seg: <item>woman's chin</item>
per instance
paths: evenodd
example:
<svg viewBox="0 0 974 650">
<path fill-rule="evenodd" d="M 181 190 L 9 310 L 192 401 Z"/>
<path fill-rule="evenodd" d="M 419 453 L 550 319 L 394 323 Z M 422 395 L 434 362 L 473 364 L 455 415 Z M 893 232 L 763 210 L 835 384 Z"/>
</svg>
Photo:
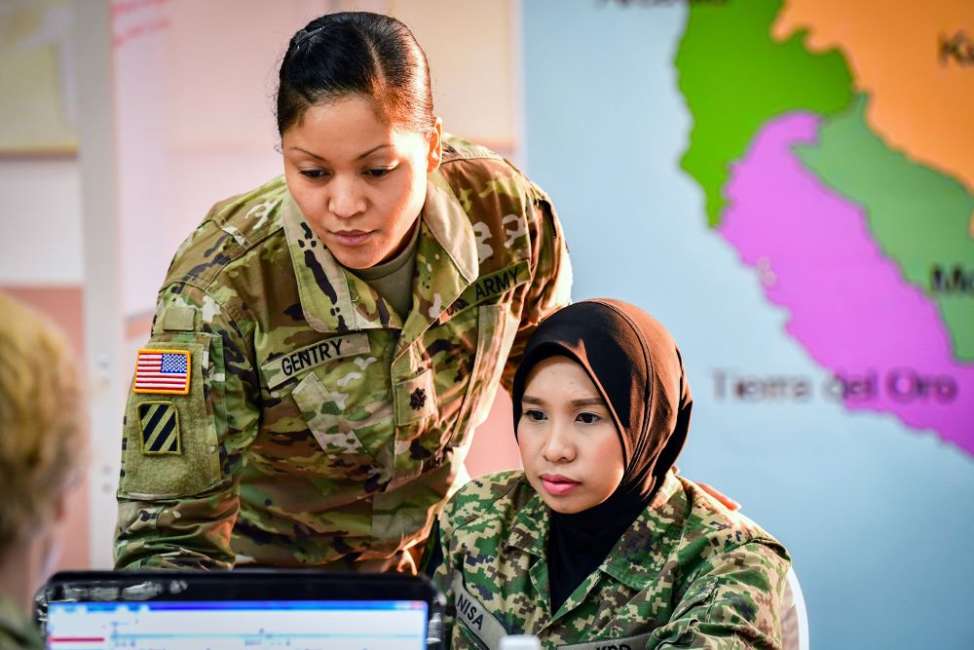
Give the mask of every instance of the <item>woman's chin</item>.
<svg viewBox="0 0 974 650">
<path fill-rule="evenodd" d="M 542 490 L 536 488 L 543 501 L 551 510 L 560 514 L 575 514 L 584 510 L 588 509 L 589 506 L 575 498 L 561 497 L 551 495 Z"/>
<path fill-rule="evenodd" d="M 367 249 L 355 247 L 347 247 L 333 244 L 328 247 L 329 251 L 339 264 L 349 269 L 356 270 L 371 268 L 380 262 L 383 256 L 380 252 L 376 251 L 372 248 Z"/>
</svg>

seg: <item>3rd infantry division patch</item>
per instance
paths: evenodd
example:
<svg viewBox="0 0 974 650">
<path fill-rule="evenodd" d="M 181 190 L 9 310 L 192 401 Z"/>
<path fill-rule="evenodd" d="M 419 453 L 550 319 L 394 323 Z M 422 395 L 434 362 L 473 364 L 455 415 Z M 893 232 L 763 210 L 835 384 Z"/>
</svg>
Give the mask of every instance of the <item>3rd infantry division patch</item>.
<svg viewBox="0 0 974 650">
<path fill-rule="evenodd" d="M 138 406 L 142 436 L 142 452 L 146 455 L 181 454 L 181 446 L 178 413 L 174 405 L 169 402 L 146 402 Z"/>
</svg>

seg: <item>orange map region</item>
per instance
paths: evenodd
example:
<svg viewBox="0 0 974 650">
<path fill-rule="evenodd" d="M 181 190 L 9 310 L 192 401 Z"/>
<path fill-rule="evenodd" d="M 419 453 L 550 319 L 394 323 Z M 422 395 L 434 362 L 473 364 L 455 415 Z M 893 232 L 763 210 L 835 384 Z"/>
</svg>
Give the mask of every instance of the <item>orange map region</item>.
<svg viewBox="0 0 974 650">
<path fill-rule="evenodd" d="M 873 96 L 866 118 L 869 125 L 891 145 L 904 151 L 917 161 L 954 176 L 974 192 L 974 120 L 970 109 L 974 104 L 974 0 L 787 0 L 772 29 L 773 38 L 783 40 L 798 30 L 808 30 L 807 47 L 818 52 L 837 47 L 845 54 L 858 88 Z"/>
</svg>

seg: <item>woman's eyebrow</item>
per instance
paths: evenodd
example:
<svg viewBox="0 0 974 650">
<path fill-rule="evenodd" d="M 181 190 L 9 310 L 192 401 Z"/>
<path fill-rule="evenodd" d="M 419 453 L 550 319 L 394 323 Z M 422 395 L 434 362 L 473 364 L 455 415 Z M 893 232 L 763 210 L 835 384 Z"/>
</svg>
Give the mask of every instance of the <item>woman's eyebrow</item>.
<svg viewBox="0 0 974 650">
<path fill-rule="evenodd" d="M 327 159 L 321 156 L 296 145 L 292 145 L 289 149 L 298 151 L 323 162 L 327 162 Z M 391 147 L 391 144 L 386 143 L 378 145 L 359 155 L 356 159 L 359 160 L 363 159 L 381 149 Z"/>
<path fill-rule="evenodd" d="M 289 150 L 295 150 L 305 154 L 311 157 L 321 161 L 326 162 L 326 159 L 314 153 L 302 148 L 295 145 L 289 146 Z"/>
<path fill-rule="evenodd" d="M 360 160 L 367 157 L 373 153 L 381 149 L 391 147 L 391 144 L 386 143 L 376 146 L 360 155 L 359 155 L 357 159 Z"/>
<path fill-rule="evenodd" d="M 572 400 L 568 403 L 573 407 L 590 406 L 605 406 L 605 403 L 603 399 L 599 397 L 593 398 L 588 398 Z"/>
<path fill-rule="evenodd" d="M 544 405 L 545 401 L 540 398 L 528 395 L 522 395 L 522 403 L 528 403 L 536 405 Z"/>
</svg>

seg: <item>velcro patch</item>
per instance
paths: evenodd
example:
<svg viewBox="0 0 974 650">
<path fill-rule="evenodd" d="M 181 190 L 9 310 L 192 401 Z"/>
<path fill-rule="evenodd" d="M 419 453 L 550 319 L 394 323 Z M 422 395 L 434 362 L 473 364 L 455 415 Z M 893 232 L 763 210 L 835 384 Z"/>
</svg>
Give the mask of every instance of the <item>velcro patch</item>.
<svg viewBox="0 0 974 650">
<path fill-rule="evenodd" d="M 367 333 L 358 333 L 356 334 L 335 336 L 322 340 L 279 357 L 262 365 L 261 369 L 268 388 L 273 389 L 306 370 L 316 367 L 329 361 L 351 356 L 368 353 L 371 349 Z"/>
<path fill-rule="evenodd" d="M 144 402 L 137 407 L 140 420 L 142 451 L 143 455 L 158 455 L 173 454 L 178 455 L 182 453 L 178 414 L 177 410 L 171 402 Z"/>
<path fill-rule="evenodd" d="M 194 331 L 196 310 L 191 307 L 175 305 L 166 309 L 161 318 L 162 322 L 161 324 L 164 331 Z"/>
<path fill-rule="evenodd" d="M 143 394 L 156 394 L 185 395 L 189 393 L 192 367 L 191 362 L 191 353 L 187 350 L 179 350 L 142 348 L 138 352 L 133 392 Z"/>
<path fill-rule="evenodd" d="M 530 277 L 529 265 L 527 261 L 522 261 L 516 264 L 504 268 L 479 278 L 462 293 L 446 311 L 447 316 L 451 317 L 456 313 L 471 306 L 482 303 L 499 296 L 517 286 L 529 281 Z"/>
</svg>

